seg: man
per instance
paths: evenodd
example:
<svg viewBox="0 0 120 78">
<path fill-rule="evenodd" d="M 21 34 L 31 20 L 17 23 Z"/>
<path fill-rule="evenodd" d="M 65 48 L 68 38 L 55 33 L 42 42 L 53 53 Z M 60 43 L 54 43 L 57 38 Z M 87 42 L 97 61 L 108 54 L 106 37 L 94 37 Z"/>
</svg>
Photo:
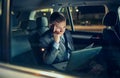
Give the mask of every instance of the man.
<svg viewBox="0 0 120 78">
<path fill-rule="evenodd" d="M 63 14 L 58 12 L 54 12 L 50 17 L 50 29 L 42 35 L 42 36 L 39 40 L 39 45 L 40 49 L 43 53 L 43 60 L 45 64 L 51 64 L 60 62 L 67 61 L 69 58 L 71 51 L 74 49 L 73 46 L 72 38 L 70 33 L 67 29 L 66 31 L 66 19 Z"/>
</svg>

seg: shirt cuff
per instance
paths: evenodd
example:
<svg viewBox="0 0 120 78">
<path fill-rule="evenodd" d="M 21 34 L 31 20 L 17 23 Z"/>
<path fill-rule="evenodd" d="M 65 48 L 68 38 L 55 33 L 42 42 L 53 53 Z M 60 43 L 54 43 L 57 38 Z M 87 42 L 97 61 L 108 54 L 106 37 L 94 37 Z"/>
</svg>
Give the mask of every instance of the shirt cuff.
<svg viewBox="0 0 120 78">
<path fill-rule="evenodd" d="M 57 50 L 59 47 L 59 43 L 54 42 L 53 47 L 55 47 Z"/>
</svg>

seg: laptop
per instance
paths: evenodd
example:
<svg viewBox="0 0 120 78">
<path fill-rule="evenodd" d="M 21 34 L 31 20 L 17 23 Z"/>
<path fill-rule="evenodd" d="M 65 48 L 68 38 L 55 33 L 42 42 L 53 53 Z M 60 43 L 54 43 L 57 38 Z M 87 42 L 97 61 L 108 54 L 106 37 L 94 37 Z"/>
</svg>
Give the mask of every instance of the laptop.
<svg viewBox="0 0 120 78">
<path fill-rule="evenodd" d="M 100 50 L 101 52 L 102 47 L 100 46 L 101 47 L 87 48 L 80 50 L 73 51 L 71 52 L 70 59 L 68 61 L 55 64 L 53 64 L 53 68 L 54 67 L 59 70 L 68 71 L 75 70 L 79 68 L 81 67 L 79 66 L 81 66 L 87 62 L 91 59 L 98 54 L 99 54 Z"/>
</svg>

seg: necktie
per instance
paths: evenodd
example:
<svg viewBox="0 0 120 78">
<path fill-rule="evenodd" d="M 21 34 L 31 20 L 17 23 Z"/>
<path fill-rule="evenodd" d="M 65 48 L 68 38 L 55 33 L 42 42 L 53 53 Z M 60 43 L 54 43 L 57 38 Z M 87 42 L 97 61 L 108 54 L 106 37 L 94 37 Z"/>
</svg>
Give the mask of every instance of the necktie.
<svg viewBox="0 0 120 78">
<path fill-rule="evenodd" d="M 64 38 L 62 36 L 60 39 L 60 47 L 63 53 L 64 52 L 66 51 L 65 42 Z"/>
<path fill-rule="evenodd" d="M 61 37 L 61 41 L 64 45 L 65 44 L 65 40 L 63 36 Z"/>
<path fill-rule="evenodd" d="M 59 49 L 60 51 L 57 57 L 59 60 L 60 61 L 64 61 L 65 57 L 66 48 L 64 44 L 64 42 L 65 42 L 62 38 L 61 36 L 59 44 Z"/>
<path fill-rule="evenodd" d="M 67 59 L 68 59 L 70 55 L 68 51 L 68 50 L 65 45 L 67 44 L 68 47 L 70 47 L 70 44 L 69 43 L 65 43 L 65 39 L 63 35 L 61 38 L 62 45 L 63 44 L 65 48 L 64 56 L 65 54 L 64 58 Z"/>
<path fill-rule="evenodd" d="M 61 50 L 60 48 L 61 52 L 60 51 L 61 59 L 62 57 L 65 61 L 66 60 L 69 58 L 66 46 L 65 45 L 65 41 L 64 37 L 61 37 L 60 44 L 60 46 Z"/>
</svg>

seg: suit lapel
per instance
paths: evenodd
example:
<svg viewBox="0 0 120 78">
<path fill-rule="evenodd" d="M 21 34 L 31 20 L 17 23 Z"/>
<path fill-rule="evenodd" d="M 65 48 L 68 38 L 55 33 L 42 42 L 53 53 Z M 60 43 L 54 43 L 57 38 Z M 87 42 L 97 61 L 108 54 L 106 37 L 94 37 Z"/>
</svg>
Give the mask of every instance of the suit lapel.
<svg viewBox="0 0 120 78">
<path fill-rule="evenodd" d="M 70 35 L 68 31 L 65 31 L 65 35 L 64 33 L 65 37 L 65 39 L 67 43 L 66 43 L 68 48 L 71 50 L 73 50 L 73 45 L 71 37 L 71 33 Z"/>
</svg>

